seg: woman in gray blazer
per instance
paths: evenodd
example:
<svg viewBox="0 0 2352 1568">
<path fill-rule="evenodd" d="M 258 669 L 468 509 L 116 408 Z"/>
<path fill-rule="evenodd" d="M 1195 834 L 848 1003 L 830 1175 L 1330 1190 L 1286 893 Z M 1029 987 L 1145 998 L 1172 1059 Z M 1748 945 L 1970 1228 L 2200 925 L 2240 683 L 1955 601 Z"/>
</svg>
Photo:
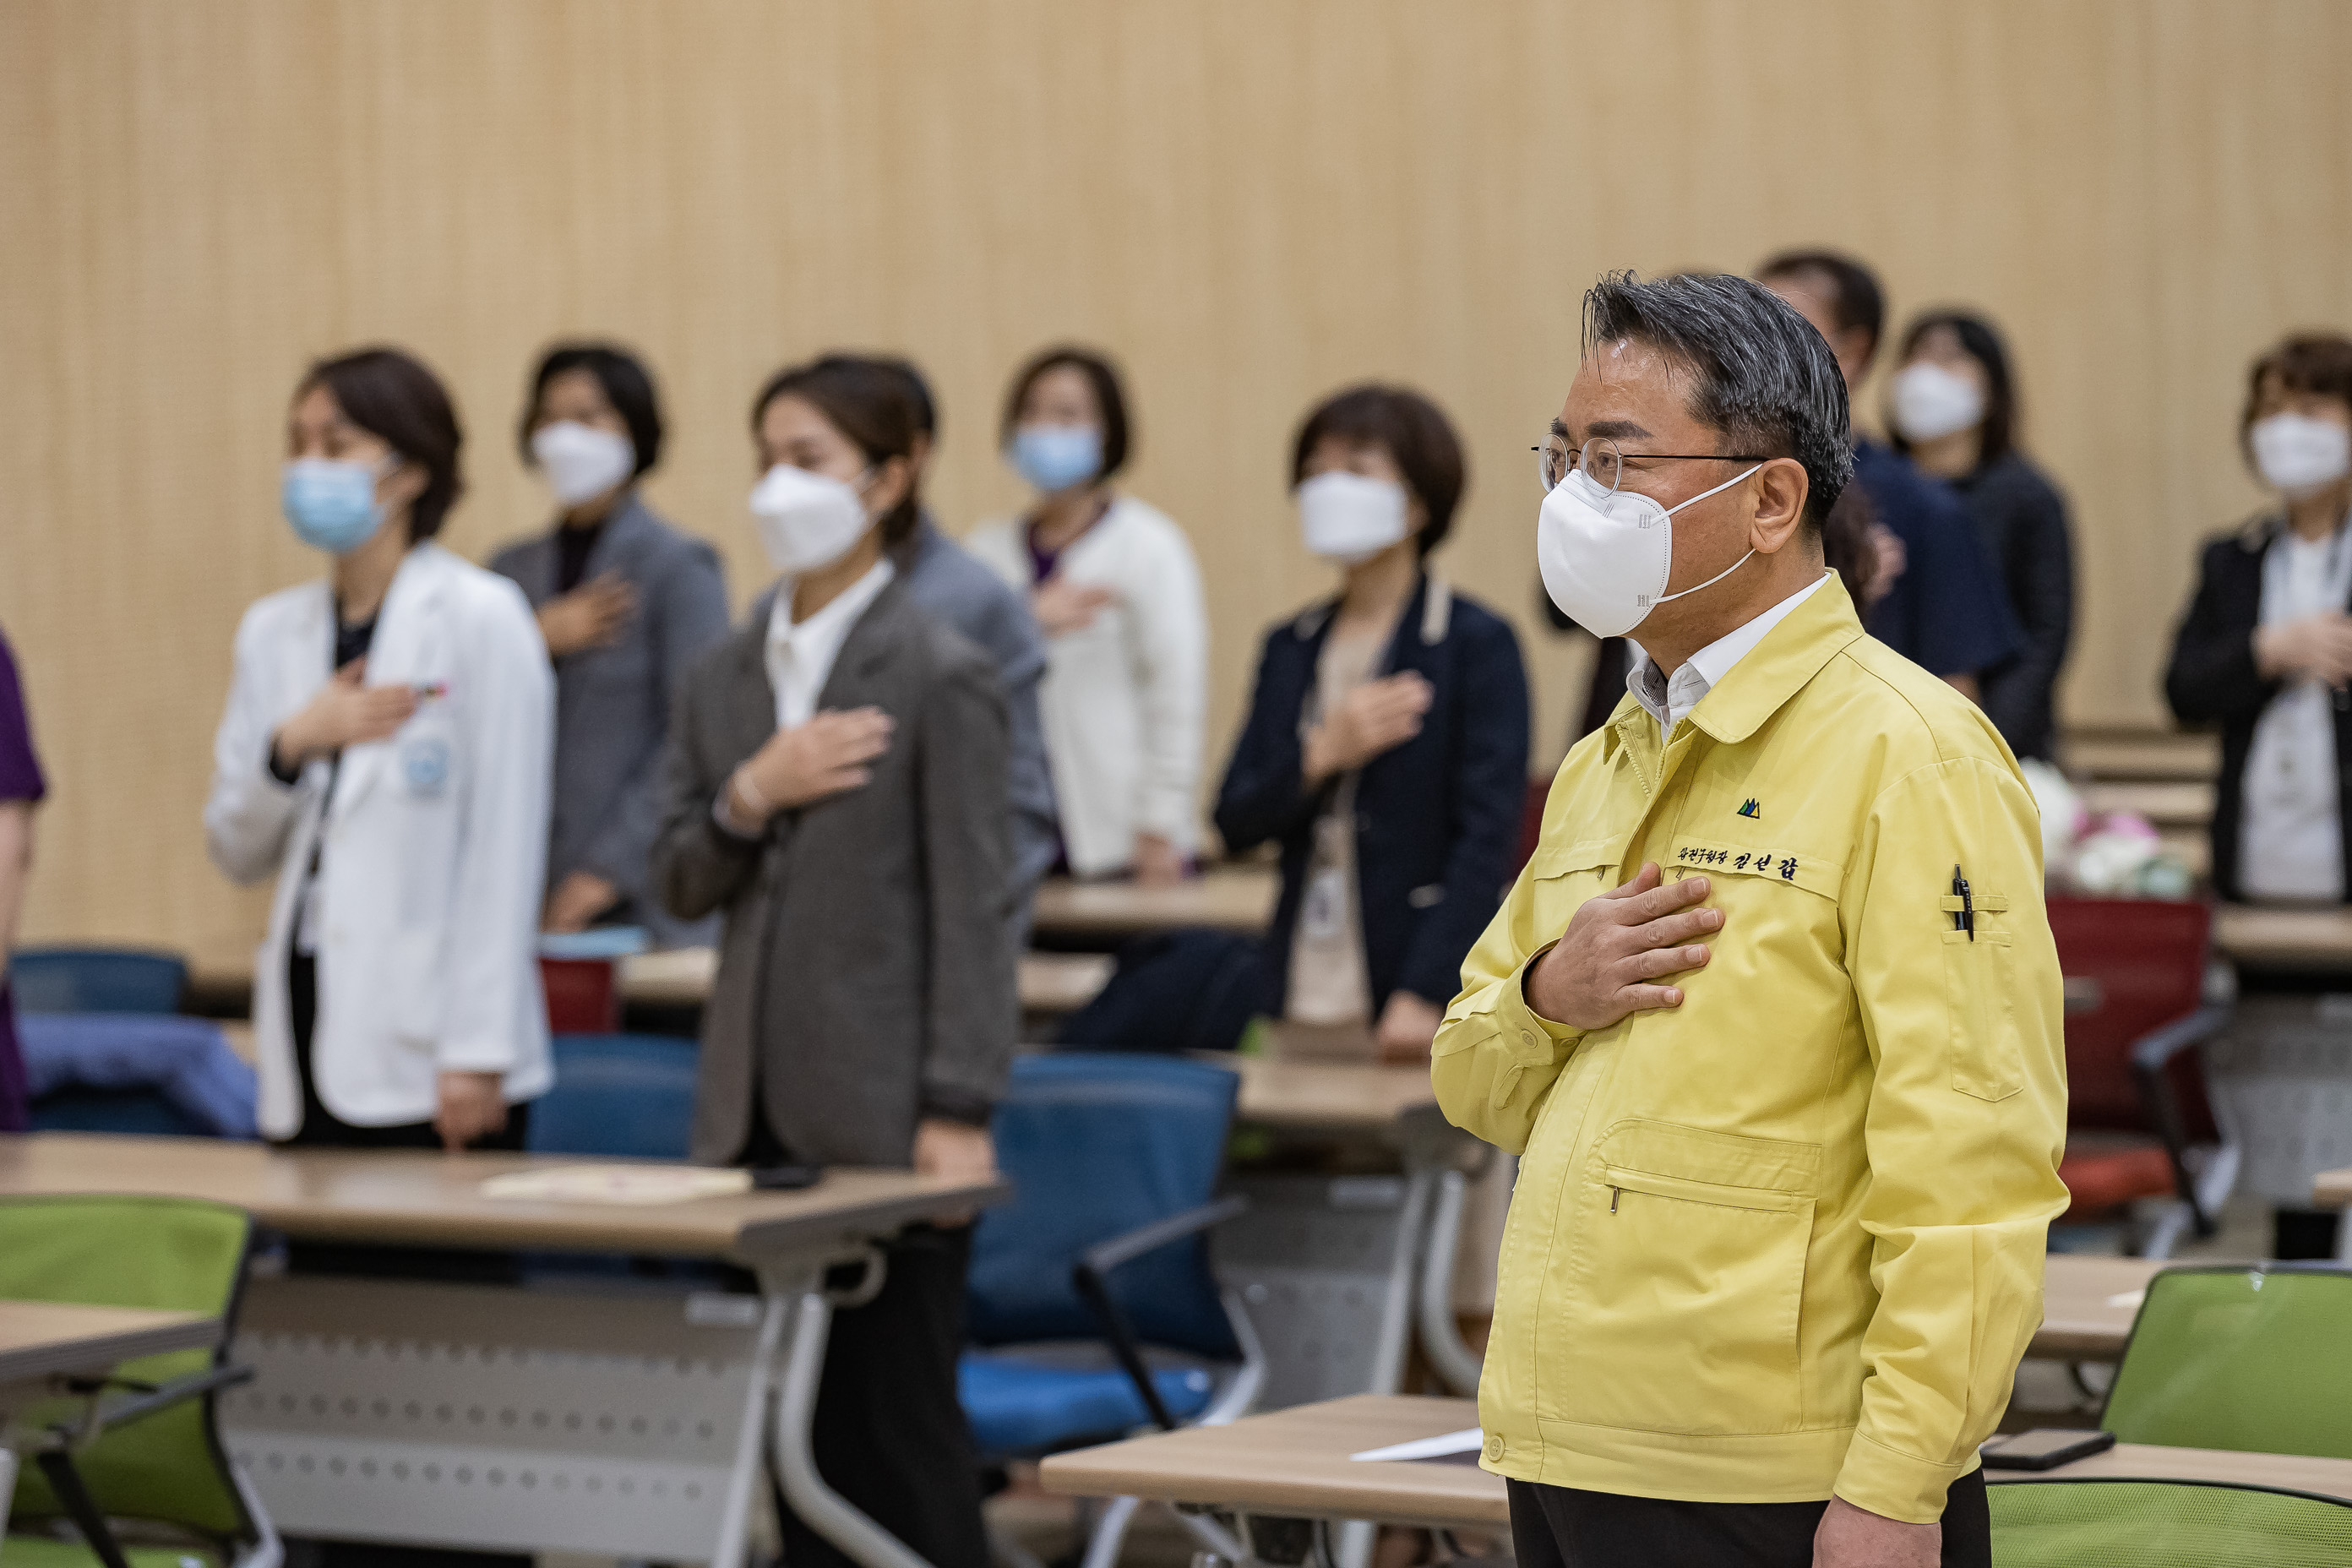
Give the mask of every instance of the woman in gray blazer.
<svg viewBox="0 0 2352 1568">
<path fill-rule="evenodd" d="M 973 1176 L 993 1168 L 987 1119 L 1006 1073 L 1017 1022 L 1006 707 L 988 656 L 918 608 L 894 565 L 893 550 L 919 523 L 915 415 L 901 375 L 876 362 L 836 355 L 782 373 L 759 395 L 751 419 L 762 475 L 751 496 L 752 521 L 781 579 L 682 687 L 667 759 L 667 811 L 652 862 L 660 898 L 682 920 L 723 914 L 719 964 L 705 1015 L 693 1152 L 700 1162 L 881 1165 Z M 970 1230 L 919 1226 L 892 1246 L 879 1295 L 835 1318 L 818 1400 L 814 1459 L 827 1483 L 938 1568 L 986 1568 L 977 1472 L 955 1385 Z M 797 1568 L 846 1563 L 835 1548 L 788 1517 L 784 1555 Z"/>
<path fill-rule="evenodd" d="M 709 542 L 674 529 L 643 502 L 636 484 L 659 458 L 664 426 L 653 381 L 637 358 L 609 344 L 571 343 L 551 349 L 538 363 L 518 435 L 524 458 L 546 479 L 560 510 L 552 530 L 499 551 L 490 568 L 520 586 L 534 608 L 557 678 L 557 724 L 544 925 L 551 931 L 578 931 L 593 923 L 646 925 L 658 946 L 708 945 L 714 929 L 672 920 L 649 893 L 648 858 L 661 812 L 659 762 L 673 689 L 685 670 L 727 631 L 728 605 L 721 563 Z"/>
</svg>

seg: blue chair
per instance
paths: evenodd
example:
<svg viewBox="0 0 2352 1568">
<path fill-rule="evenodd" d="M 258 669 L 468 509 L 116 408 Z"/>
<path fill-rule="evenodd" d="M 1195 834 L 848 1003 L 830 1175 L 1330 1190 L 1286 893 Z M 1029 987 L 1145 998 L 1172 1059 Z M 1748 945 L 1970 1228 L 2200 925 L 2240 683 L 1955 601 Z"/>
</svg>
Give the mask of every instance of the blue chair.
<svg viewBox="0 0 2352 1568">
<path fill-rule="evenodd" d="M 624 1034 L 558 1034 L 551 1040 L 555 1086 L 531 1106 L 526 1145 L 530 1153 L 685 1160 L 689 1151 L 698 1051 L 695 1041 L 677 1037 Z"/>
<path fill-rule="evenodd" d="M 177 1013 L 186 983 L 186 964 L 179 955 L 160 952 L 110 948 L 37 947 L 17 950 L 8 961 L 7 979 L 19 1012 L 55 1013 L 110 1012 L 114 1013 L 168 1014 Z"/>
<path fill-rule="evenodd" d="M 255 1138 L 257 1092 L 255 1070 L 231 1050 L 218 1024 L 206 1018 L 134 1013 L 26 1013 L 17 1020 L 36 1131 L 199 1136 L 248 1140 Z"/>
<path fill-rule="evenodd" d="M 992 1122 L 998 1163 L 1015 1188 L 1013 1201 L 984 1212 L 975 1228 L 968 1290 L 971 1350 L 959 1367 L 962 1404 L 983 1460 L 993 1465 L 1124 1436 L 1139 1427 L 1224 1424 L 1247 1410 L 1263 1382 L 1265 1360 L 1237 1293 L 1221 1289 L 1211 1268 L 1206 1233 L 1244 1207 L 1240 1197 L 1216 1198 L 1239 1081 L 1227 1068 L 1190 1060 L 1139 1054 L 1059 1053 L 1017 1059 Z M 1087 1568 L 1108 1568 L 1137 1504 L 1122 1498 L 1106 1510 L 1087 1552 Z M 1239 1561 L 1240 1547 L 1207 1519 L 1177 1516 L 1207 1548 Z"/>
</svg>

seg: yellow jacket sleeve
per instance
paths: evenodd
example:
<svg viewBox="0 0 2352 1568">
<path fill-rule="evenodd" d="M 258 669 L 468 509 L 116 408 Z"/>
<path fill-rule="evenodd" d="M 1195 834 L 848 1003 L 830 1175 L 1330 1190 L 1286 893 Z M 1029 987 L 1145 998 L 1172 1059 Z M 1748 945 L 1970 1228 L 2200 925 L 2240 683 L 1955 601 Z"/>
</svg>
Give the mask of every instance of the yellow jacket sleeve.
<svg viewBox="0 0 2352 1568">
<path fill-rule="evenodd" d="M 1879 1299 L 1864 1337 L 1862 1417 L 1833 1489 L 1852 1504 L 1916 1523 L 1940 1519 L 1948 1483 L 1969 1470 L 2009 1400 L 2016 1367 L 2040 1322 L 2046 1225 L 2069 1201 L 2057 1174 L 2065 1119 L 2062 978 L 2042 896 L 2041 837 L 2036 810 L 2023 785 L 2000 757 L 1964 756 L 1919 767 L 1888 786 L 1873 805 L 1841 899 L 1848 965 L 1875 1076 L 1864 1129 L 1869 1173 L 1861 1221 L 1874 1241 L 1870 1276 Z M 1954 868 L 1969 882 L 1975 934 L 1955 929 Z"/>
<path fill-rule="evenodd" d="M 1514 1155 L 1524 1152 L 1541 1103 L 1580 1037 L 1577 1030 L 1538 1016 L 1525 1002 L 1523 984 L 1527 968 L 1559 938 L 1559 929 L 1538 934 L 1535 918 L 1537 882 L 1525 869 L 1464 964 L 1462 989 L 1449 1007 L 1432 1047 L 1432 1075 L 1434 1095 L 1450 1122 Z"/>
</svg>

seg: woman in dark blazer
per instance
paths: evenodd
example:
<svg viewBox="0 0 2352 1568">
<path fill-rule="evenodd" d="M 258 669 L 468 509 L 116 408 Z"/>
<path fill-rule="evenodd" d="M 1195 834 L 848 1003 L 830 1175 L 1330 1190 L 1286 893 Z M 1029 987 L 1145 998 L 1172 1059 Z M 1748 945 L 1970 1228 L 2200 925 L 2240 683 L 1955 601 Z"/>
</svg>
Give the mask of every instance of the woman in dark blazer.
<svg viewBox="0 0 2352 1568">
<path fill-rule="evenodd" d="M 917 527 L 916 416 L 901 374 L 875 362 L 835 356 L 782 373 L 761 393 L 752 416 L 762 476 L 751 497 L 752 518 L 781 581 L 693 671 L 680 695 L 666 765 L 667 810 L 652 858 L 656 888 L 678 918 L 724 915 L 719 963 L 705 1016 L 692 1155 L 704 1163 L 851 1164 L 975 1178 L 993 1169 L 988 1119 L 1005 1076 L 1017 1026 L 1006 710 L 988 656 L 918 609 L 896 574 L 890 551 Z M 835 1317 L 818 1398 L 814 1456 L 823 1479 L 930 1564 L 986 1568 L 976 1463 L 956 1392 L 970 1229 L 917 1226 L 891 1245 L 878 1296 Z M 786 1557 L 803 1568 L 847 1561 L 801 1521 L 784 1520 Z"/>
<path fill-rule="evenodd" d="M 1889 420 L 1895 447 L 1925 472 L 1946 480 L 1962 499 L 2023 636 L 2018 649 L 1979 673 L 1979 703 L 2017 756 L 2053 760 L 2055 751 L 2054 689 L 2069 650 L 2074 608 L 2074 557 L 2066 502 L 2046 475 L 2017 447 L 2017 395 L 2005 345 L 1990 321 L 1971 312 L 1947 310 L 1923 315 L 1909 326 L 1890 390 Z"/>
<path fill-rule="evenodd" d="M 2292 337 L 2256 361 L 2242 417 L 2242 446 L 2260 479 L 2280 495 L 2283 505 L 2204 547 L 2195 595 L 2177 631 L 2165 686 L 2169 704 L 2180 723 L 2220 727 L 2223 756 L 2212 823 L 2212 880 L 2222 898 L 2343 902 L 2352 892 L 2352 340 L 2330 333 Z"/>
<path fill-rule="evenodd" d="M 577 931 L 592 924 L 643 924 L 663 946 L 709 944 L 713 930 L 671 921 L 650 893 L 646 863 L 662 809 L 660 761 L 673 691 L 682 675 L 728 628 L 728 604 L 721 563 L 709 542 L 676 529 L 645 504 L 637 483 L 657 462 L 665 431 L 653 380 L 635 356 L 606 344 L 570 343 L 552 348 L 540 360 L 518 434 L 523 456 L 547 479 L 560 511 L 551 531 L 501 549 L 488 565 L 521 588 L 534 609 L 554 669 L 557 697 L 554 773 L 543 925 L 551 931 Z"/>
<path fill-rule="evenodd" d="M 1428 570 L 1427 556 L 1448 534 L 1465 479 L 1461 446 L 1444 415 L 1423 396 L 1403 389 L 1368 384 L 1339 394 L 1310 414 L 1294 443 L 1293 477 L 1307 546 L 1338 568 L 1340 592 L 1268 632 L 1252 703 L 1220 793 L 1214 820 L 1230 851 L 1274 841 L 1281 846 L 1283 890 L 1260 962 L 1259 1011 L 1304 1024 L 1370 1026 L 1390 1055 L 1424 1054 L 1458 985 L 1461 963 L 1492 915 L 1514 871 L 1528 782 L 1529 719 L 1527 676 L 1509 625 Z"/>
</svg>

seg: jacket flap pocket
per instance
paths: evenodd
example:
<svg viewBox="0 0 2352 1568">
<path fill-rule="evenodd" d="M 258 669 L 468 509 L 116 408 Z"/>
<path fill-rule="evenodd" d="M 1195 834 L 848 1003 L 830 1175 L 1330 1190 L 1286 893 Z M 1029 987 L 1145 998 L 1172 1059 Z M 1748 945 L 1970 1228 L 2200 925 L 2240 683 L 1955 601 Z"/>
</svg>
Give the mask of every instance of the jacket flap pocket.
<svg viewBox="0 0 2352 1568">
<path fill-rule="evenodd" d="M 1622 847 L 1615 838 L 1592 838 L 1562 845 L 1538 845 L 1528 862 L 1528 875 L 1538 879 L 1556 878 L 1581 871 L 1613 868 L 1621 858 Z"/>
<path fill-rule="evenodd" d="M 1820 1145 L 1733 1134 L 1648 1121 L 1628 1121 L 1612 1127 L 1596 1144 L 1595 1156 L 1614 1173 L 1644 1173 L 1697 1183 L 1801 1194 L 1813 1194 L 1822 1153 Z"/>
<path fill-rule="evenodd" d="M 1794 886 L 1834 901 L 1839 896 L 1844 871 L 1843 863 L 1790 845 L 1769 843 L 1736 844 L 1726 841 L 1684 838 L 1675 841 L 1664 868 L 1670 873 L 1748 876 Z"/>
<path fill-rule="evenodd" d="M 1748 1210 L 1791 1213 L 1812 1200 L 1798 1193 L 1719 1183 L 1701 1182 L 1612 1165 L 1604 1167 L 1604 1183 L 1613 1191 L 1635 1192 L 1671 1199 Z"/>
</svg>

